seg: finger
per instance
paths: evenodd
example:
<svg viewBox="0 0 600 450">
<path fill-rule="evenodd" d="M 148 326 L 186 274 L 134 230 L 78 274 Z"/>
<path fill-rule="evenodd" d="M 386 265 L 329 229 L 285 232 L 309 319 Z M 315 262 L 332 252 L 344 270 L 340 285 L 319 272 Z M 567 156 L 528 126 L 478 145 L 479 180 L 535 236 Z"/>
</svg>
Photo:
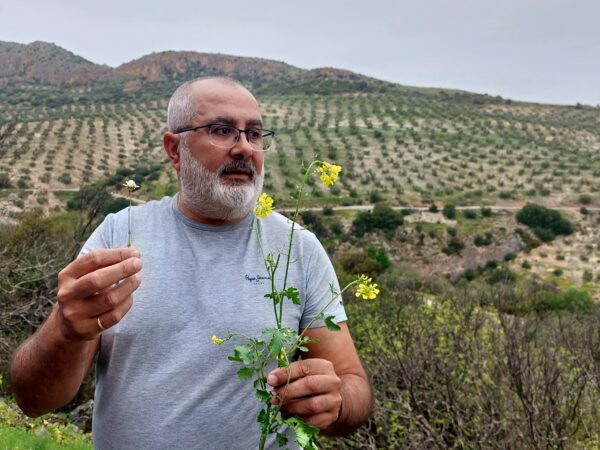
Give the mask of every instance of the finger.
<svg viewBox="0 0 600 450">
<path fill-rule="evenodd" d="M 298 379 L 285 386 L 285 385 L 274 390 L 275 393 L 285 400 L 283 401 L 301 398 L 308 396 L 326 393 L 339 390 L 341 382 L 337 376 L 327 375 L 314 375 Z"/>
<path fill-rule="evenodd" d="M 141 277 L 139 273 L 137 273 L 127 278 L 122 282 L 91 297 L 88 297 L 83 303 L 84 310 L 83 314 L 88 317 L 96 317 L 119 306 L 123 301 L 127 300 L 140 285 L 141 283 Z"/>
<path fill-rule="evenodd" d="M 98 269 L 91 273 L 86 274 L 72 284 L 71 289 L 72 294 L 77 298 L 88 297 L 104 290 L 110 287 L 116 283 L 140 271 L 142 267 L 142 263 L 141 258 L 133 257 L 126 260 L 110 266 Z"/>
<path fill-rule="evenodd" d="M 117 249 L 98 249 L 79 257 L 63 269 L 59 274 L 59 278 L 72 278 L 77 279 L 100 268 L 116 264 L 132 257 L 140 257 L 140 252 L 134 248 L 119 248 Z"/>
<path fill-rule="evenodd" d="M 337 419 L 337 414 L 330 412 L 325 412 L 327 413 L 317 414 L 312 416 L 306 417 L 301 417 L 306 423 L 310 425 L 318 428 L 322 430 L 323 429 L 327 428 L 334 423 Z"/>
<path fill-rule="evenodd" d="M 276 387 L 288 382 L 288 375 L 290 381 L 300 378 L 306 377 L 313 374 L 335 374 L 333 364 L 328 360 L 317 358 L 312 358 L 307 360 L 297 361 L 291 364 L 287 367 L 273 370 L 268 376 L 267 381 L 269 385 Z"/>
<path fill-rule="evenodd" d="M 100 315 L 96 318 L 92 319 L 93 325 L 92 325 L 98 334 L 112 327 L 122 320 L 122 319 L 128 312 L 131 308 L 133 304 L 133 297 L 129 296 L 122 302 L 116 307 L 105 313 Z M 104 329 L 105 330 L 100 329 L 98 322 L 98 318 Z"/>
<path fill-rule="evenodd" d="M 282 412 L 289 415 L 298 415 L 304 417 L 310 417 L 322 414 L 329 414 L 331 420 L 336 420 L 341 402 L 341 397 L 327 394 L 309 397 L 292 401 L 285 402 L 281 409 Z"/>
</svg>

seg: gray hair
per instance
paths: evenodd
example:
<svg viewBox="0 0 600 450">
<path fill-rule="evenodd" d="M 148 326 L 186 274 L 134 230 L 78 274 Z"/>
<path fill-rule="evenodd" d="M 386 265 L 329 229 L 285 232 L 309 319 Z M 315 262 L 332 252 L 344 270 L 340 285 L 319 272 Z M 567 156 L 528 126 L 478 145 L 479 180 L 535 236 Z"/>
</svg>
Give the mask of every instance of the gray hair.
<svg viewBox="0 0 600 450">
<path fill-rule="evenodd" d="M 178 87 L 172 95 L 169 101 L 167 113 L 168 129 L 170 132 L 174 132 L 182 128 L 187 127 L 192 125 L 192 121 L 197 112 L 194 105 L 193 98 L 193 85 L 197 82 L 212 79 L 219 80 L 225 83 L 244 87 L 240 82 L 232 78 L 224 76 L 210 76 L 206 77 L 201 77 L 185 82 Z"/>
</svg>

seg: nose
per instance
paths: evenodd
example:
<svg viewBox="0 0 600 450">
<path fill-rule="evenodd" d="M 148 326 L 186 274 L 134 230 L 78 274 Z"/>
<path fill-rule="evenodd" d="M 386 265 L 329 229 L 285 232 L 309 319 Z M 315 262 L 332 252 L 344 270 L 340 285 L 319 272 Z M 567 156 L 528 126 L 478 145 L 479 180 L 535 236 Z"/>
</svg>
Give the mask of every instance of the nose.
<svg viewBox="0 0 600 450">
<path fill-rule="evenodd" d="M 239 159 L 245 159 L 249 158 L 252 154 L 254 150 L 249 141 L 246 132 L 240 132 L 239 138 L 234 146 L 230 149 L 230 153 L 234 158 Z"/>
</svg>

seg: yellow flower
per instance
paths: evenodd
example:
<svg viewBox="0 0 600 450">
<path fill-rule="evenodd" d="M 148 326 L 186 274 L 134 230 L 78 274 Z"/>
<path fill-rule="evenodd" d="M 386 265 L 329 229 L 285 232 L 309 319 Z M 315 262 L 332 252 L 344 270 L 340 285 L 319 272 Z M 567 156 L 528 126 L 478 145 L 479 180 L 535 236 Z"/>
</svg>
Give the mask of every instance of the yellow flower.
<svg viewBox="0 0 600 450">
<path fill-rule="evenodd" d="M 137 185 L 134 180 L 127 180 L 123 183 L 123 187 L 124 187 L 130 192 L 132 192 L 139 188 L 140 186 Z"/>
<path fill-rule="evenodd" d="M 273 206 L 273 199 L 264 192 L 259 198 L 257 204 L 254 209 L 254 213 L 259 219 L 263 219 L 270 215 L 273 211 L 272 204 Z"/>
<path fill-rule="evenodd" d="M 323 162 L 316 167 L 316 172 L 320 174 L 320 178 L 322 181 L 324 186 L 329 187 L 334 185 L 337 181 L 342 168 L 341 166 L 333 164 L 327 162 Z"/>
<path fill-rule="evenodd" d="M 219 345 L 223 344 L 224 340 L 219 338 L 215 335 L 213 335 L 212 338 L 212 342 L 215 344 Z"/>
<path fill-rule="evenodd" d="M 365 275 L 361 275 L 359 279 L 359 283 L 356 294 L 355 293 L 356 297 L 361 297 L 365 300 L 372 300 L 376 298 L 380 291 L 377 284 L 372 282 L 372 278 L 368 277 Z"/>
</svg>

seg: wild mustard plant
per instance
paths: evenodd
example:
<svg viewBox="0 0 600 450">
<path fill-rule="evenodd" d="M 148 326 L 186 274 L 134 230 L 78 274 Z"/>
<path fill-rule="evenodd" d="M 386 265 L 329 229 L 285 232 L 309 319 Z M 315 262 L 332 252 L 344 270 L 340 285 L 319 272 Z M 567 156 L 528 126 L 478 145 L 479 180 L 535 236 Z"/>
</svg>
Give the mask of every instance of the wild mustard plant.
<svg viewBox="0 0 600 450">
<path fill-rule="evenodd" d="M 278 368 L 288 368 L 297 352 L 308 352 L 307 345 L 313 341 L 302 332 L 282 326 L 283 306 L 286 299 L 295 304 L 301 304 L 300 293 L 296 287 L 288 286 L 288 274 L 291 261 L 293 238 L 305 184 L 314 167 L 325 187 L 333 186 L 337 181 L 342 167 L 328 162 L 315 160 L 307 168 L 297 193 L 295 210 L 292 216 L 287 255 L 283 267 L 284 272 L 282 286 L 276 286 L 276 274 L 282 263 L 281 254 L 269 253 L 265 255 L 260 238 L 260 223 L 256 228 L 266 270 L 271 281 L 271 291 L 264 296 L 272 302 L 275 326 L 263 329 L 259 337 L 252 337 L 237 333 L 230 333 L 223 338 L 212 336 L 213 343 L 220 345 L 233 337 L 244 338 L 247 344 L 235 346 L 233 354 L 228 359 L 242 365 L 237 374 L 241 380 L 253 380 L 257 398 L 264 404 L 257 417 L 261 432 L 258 449 L 263 450 L 268 435 L 275 433 L 278 445 L 283 448 L 287 443 L 287 436 L 281 431 L 292 429 L 297 443 L 303 449 L 316 450 L 315 438 L 320 430 L 306 423 L 298 416 L 283 417 L 280 413 L 290 375 L 288 369 L 288 379 L 282 394 L 277 396 L 277 404 L 271 403 L 274 396 L 267 383 L 267 369 L 272 361 L 276 361 Z M 333 321 L 334 316 L 325 316 L 324 311 L 351 286 L 358 285 L 356 296 L 368 300 L 374 299 L 380 291 L 368 276 L 362 275 L 339 291 L 330 283 L 331 300 L 308 324 L 303 330 L 308 330 L 315 321 L 322 320 L 330 330 L 338 332 L 341 328 Z M 264 219 L 273 212 L 273 199 L 264 192 L 259 198 L 254 212 L 257 219 Z"/>
<path fill-rule="evenodd" d="M 140 187 L 134 180 L 127 180 L 122 184 L 129 193 L 128 197 L 129 201 L 128 214 L 128 236 L 127 247 L 131 247 L 131 208 L 132 204 L 131 193 Z"/>
</svg>

